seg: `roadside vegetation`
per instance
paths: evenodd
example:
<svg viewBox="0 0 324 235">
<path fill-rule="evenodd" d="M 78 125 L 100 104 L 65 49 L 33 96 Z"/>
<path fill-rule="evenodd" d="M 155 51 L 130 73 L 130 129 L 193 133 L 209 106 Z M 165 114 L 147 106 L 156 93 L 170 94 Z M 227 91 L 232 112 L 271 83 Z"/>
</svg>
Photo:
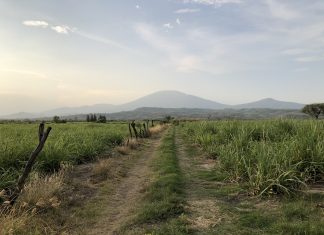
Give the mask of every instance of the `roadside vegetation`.
<svg viewBox="0 0 324 235">
<path fill-rule="evenodd" d="M 187 206 L 185 212 L 187 218 L 189 234 L 294 234 L 324 234 L 324 211 L 323 206 L 324 196 L 323 191 L 319 190 L 307 191 L 291 197 L 272 195 L 260 197 L 249 194 L 244 184 L 227 180 L 225 172 L 221 170 L 218 159 L 209 159 L 203 149 L 199 148 L 186 138 L 182 142 L 185 152 L 179 156 L 185 173 L 186 189 L 185 193 Z"/>
<path fill-rule="evenodd" d="M 248 192 L 252 195 L 281 194 L 293 194 L 303 189 L 308 185 L 323 183 L 324 177 L 324 122 L 312 120 L 303 121 L 289 120 L 270 120 L 268 121 L 219 121 L 215 122 L 209 121 L 185 123 L 183 126 L 185 134 L 191 141 L 199 146 L 207 153 L 209 157 L 219 160 L 220 167 L 218 169 L 228 181 L 238 182 L 246 185 Z"/>
<path fill-rule="evenodd" d="M 85 162 L 93 159 L 102 152 L 122 143 L 125 137 L 128 133 L 127 124 L 99 124 L 93 123 L 89 124 L 83 123 L 70 123 L 68 124 L 51 124 L 53 129 L 45 146 L 43 151 L 38 158 L 35 167 L 40 172 L 46 173 L 58 171 L 62 163 L 67 164 L 73 164 Z M 16 181 L 24 166 L 30 154 L 34 149 L 38 142 L 37 132 L 38 128 L 37 124 L 0 124 L 0 189 L 12 186 Z"/>
</svg>

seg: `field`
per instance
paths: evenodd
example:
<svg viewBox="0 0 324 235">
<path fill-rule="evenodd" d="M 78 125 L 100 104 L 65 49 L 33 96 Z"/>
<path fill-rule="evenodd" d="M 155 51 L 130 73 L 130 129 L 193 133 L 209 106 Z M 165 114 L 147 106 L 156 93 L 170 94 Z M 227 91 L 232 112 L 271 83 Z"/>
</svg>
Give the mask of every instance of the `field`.
<svg viewBox="0 0 324 235">
<path fill-rule="evenodd" d="M 228 180 L 247 184 L 250 192 L 255 195 L 272 194 L 290 194 L 302 189 L 308 184 L 312 184 L 324 181 L 324 121 L 319 121 L 271 120 L 269 121 L 236 121 L 196 122 L 184 124 L 185 134 L 190 140 L 198 145 L 207 153 L 210 158 L 218 159 L 220 165 L 215 174 L 224 174 L 221 176 Z"/>
<path fill-rule="evenodd" d="M 324 234 L 324 120 L 279 120 L 235 121 L 180 121 L 174 120 L 170 123 L 151 127 L 149 137 L 124 143 L 129 131 L 127 123 L 83 123 L 51 124 L 53 129 L 43 151 L 37 160 L 34 171 L 50 174 L 35 174 L 30 177 L 17 202 L 9 213 L 0 214 L 0 233 L 7 234 L 168 234 Z M 37 124 L 0 124 L 1 171 L 0 188 L 12 186 L 21 172 L 27 158 L 37 143 Z M 62 163 L 79 164 L 75 167 L 59 170 Z"/>
<path fill-rule="evenodd" d="M 128 128 L 127 124 L 112 123 L 112 124 L 94 124 L 81 123 L 55 124 L 51 123 L 52 130 L 43 151 L 37 159 L 36 169 L 42 172 L 52 172 L 57 171 L 62 163 L 72 163 L 72 164 L 84 162 L 92 159 L 104 151 L 114 146 L 122 143 L 124 138 L 128 133 Z M 38 144 L 38 124 L 0 124 L 0 188 L 4 188 L 12 185 L 17 179 L 18 175 L 22 173 L 22 170 L 30 154 Z"/>
</svg>

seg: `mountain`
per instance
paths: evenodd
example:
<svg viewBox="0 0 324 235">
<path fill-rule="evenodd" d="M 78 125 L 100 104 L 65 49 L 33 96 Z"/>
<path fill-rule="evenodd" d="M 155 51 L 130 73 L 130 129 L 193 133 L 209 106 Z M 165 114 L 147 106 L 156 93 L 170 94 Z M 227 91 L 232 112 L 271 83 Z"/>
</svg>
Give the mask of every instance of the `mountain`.
<svg viewBox="0 0 324 235">
<path fill-rule="evenodd" d="M 125 104 L 120 106 L 122 111 L 137 109 L 135 108 L 146 107 L 171 108 L 188 108 L 211 109 L 223 109 L 229 107 L 226 105 L 205 99 L 196 96 L 190 95 L 177 91 L 160 91 L 155 93 L 142 97 L 134 101 Z"/>
<path fill-rule="evenodd" d="M 105 115 L 108 120 L 145 120 L 149 119 L 158 120 L 164 119 L 168 115 L 180 119 L 208 119 L 212 120 L 227 119 L 261 119 L 278 118 L 282 118 L 287 117 L 297 119 L 304 119 L 309 117 L 299 110 L 267 109 L 223 109 L 219 110 L 207 109 L 174 108 L 155 108 L 143 107 L 145 108 L 140 108 L 130 111 L 126 111 L 111 113 Z M 63 117 L 64 119 L 77 120 L 85 120 L 87 115 L 83 114 L 81 115 L 75 115 L 71 116 Z"/>
<path fill-rule="evenodd" d="M 113 113 L 125 111 L 129 111 L 144 107 L 150 107 L 172 109 L 182 109 L 180 108 L 191 109 L 219 110 L 230 109 L 263 109 L 286 110 L 299 110 L 304 106 L 301 104 L 290 102 L 280 101 L 269 98 L 249 103 L 237 105 L 227 105 L 177 91 L 160 91 L 145 96 L 130 102 L 120 105 L 102 104 L 74 107 L 65 107 L 46 111 L 38 113 L 20 113 L 4 116 L 0 116 L 0 119 L 29 119 L 51 117 L 56 115 L 61 116 L 66 116 L 83 114 L 94 113 Z"/>
<path fill-rule="evenodd" d="M 97 104 L 93 105 L 84 106 L 74 107 L 66 107 L 50 110 L 41 113 L 42 116 L 50 116 L 61 115 L 59 116 L 68 115 L 80 114 L 97 113 L 103 113 L 119 111 L 118 106 L 113 105 L 109 104 Z"/>
<path fill-rule="evenodd" d="M 234 105 L 233 108 L 238 109 L 249 109 L 253 108 L 272 109 L 301 109 L 305 106 L 302 104 L 291 102 L 281 101 L 270 98 L 266 98 L 258 101 L 244 104 L 238 105 Z"/>
</svg>

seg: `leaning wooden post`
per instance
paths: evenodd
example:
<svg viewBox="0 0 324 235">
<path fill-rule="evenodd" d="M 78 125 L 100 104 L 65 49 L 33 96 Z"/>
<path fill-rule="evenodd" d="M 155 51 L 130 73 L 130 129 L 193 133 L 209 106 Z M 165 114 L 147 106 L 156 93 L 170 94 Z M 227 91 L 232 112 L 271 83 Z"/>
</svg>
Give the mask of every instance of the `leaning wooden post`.
<svg viewBox="0 0 324 235">
<path fill-rule="evenodd" d="M 29 175 L 31 171 L 37 157 L 42 150 L 46 141 L 51 130 L 51 126 L 50 128 L 49 126 L 45 132 L 45 124 L 42 122 L 39 126 L 39 131 L 38 133 L 39 141 L 38 145 L 34 151 L 32 152 L 26 165 L 23 173 L 19 179 L 17 185 L 17 186 L 13 193 L 10 197 L 9 202 L 10 200 L 10 205 L 13 205 L 16 201 L 25 184 L 25 182 Z"/>
<path fill-rule="evenodd" d="M 143 124 L 144 131 L 143 129 L 143 137 L 146 138 L 147 136 L 147 132 L 145 122 Z"/>
<path fill-rule="evenodd" d="M 136 129 L 136 125 L 134 120 L 131 124 L 132 129 L 133 127 L 134 134 L 137 140 L 138 136 L 138 133 Z"/>
<path fill-rule="evenodd" d="M 152 121 L 152 127 L 154 127 L 154 120 L 152 119 L 151 123 Z"/>
<path fill-rule="evenodd" d="M 128 126 L 131 140 L 133 137 L 131 127 L 131 123 L 128 124 Z"/>
</svg>

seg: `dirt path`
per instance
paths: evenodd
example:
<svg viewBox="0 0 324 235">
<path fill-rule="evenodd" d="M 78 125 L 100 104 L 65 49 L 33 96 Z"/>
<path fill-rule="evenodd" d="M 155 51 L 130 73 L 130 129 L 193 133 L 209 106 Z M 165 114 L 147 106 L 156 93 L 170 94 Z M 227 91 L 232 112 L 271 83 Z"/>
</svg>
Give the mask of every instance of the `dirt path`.
<svg viewBox="0 0 324 235">
<path fill-rule="evenodd" d="M 149 140 L 145 149 L 140 155 L 131 169 L 127 172 L 125 177 L 120 180 L 116 187 L 106 199 L 103 210 L 95 225 L 84 231 L 84 234 L 103 234 L 107 235 L 112 234 L 119 234 L 118 231 L 124 224 L 126 222 L 133 217 L 136 206 L 142 197 L 146 187 L 149 183 L 151 172 L 150 164 L 151 160 L 159 146 L 161 138 L 158 138 Z"/>
<path fill-rule="evenodd" d="M 176 142 L 178 149 L 178 153 L 179 163 L 185 179 L 185 190 L 187 205 L 185 209 L 189 224 L 190 231 L 195 234 L 201 234 L 208 233 L 208 230 L 214 227 L 223 220 L 219 210 L 218 203 L 214 196 L 208 194 L 208 192 L 220 186 L 218 182 L 207 181 L 197 177 L 197 174 L 207 172 L 213 169 L 217 161 L 211 159 L 207 159 L 205 156 L 197 155 L 192 156 L 185 143 L 181 135 L 177 132 L 176 138 Z"/>
</svg>

